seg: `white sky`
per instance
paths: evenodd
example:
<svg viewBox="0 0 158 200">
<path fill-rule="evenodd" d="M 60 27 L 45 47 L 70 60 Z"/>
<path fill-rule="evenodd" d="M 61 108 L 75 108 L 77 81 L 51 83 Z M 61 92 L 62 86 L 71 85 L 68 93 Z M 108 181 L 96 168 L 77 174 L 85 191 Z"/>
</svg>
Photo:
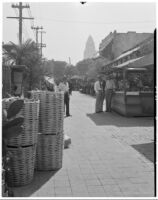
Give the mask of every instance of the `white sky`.
<svg viewBox="0 0 158 200">
<path fill-rule="evenodd" d="M 89 35 L 92 35 L 95 43 L 96 50 L 98 50 L 100 41 L 105 38 L 111 31 L 117 30 L 117 32 L 125 32 L 129 31 L 144 32 L 152 32 L 156 26 L 156 3 L 113 3 L 101 2 L 103 3 L 90 2 L 82 5 L 78 2 L 70 3 L 66 2 L 62 3 L 61 2 L 57 3 L 53 2 L 46 3 L 40 2 L 32 2 L 29 3 L 32 15 L 35 18 L 33 22 L 35 26 L 43 26 L 44 30 L 47 34 L 43 34 L 43 42 L 46 43 L 47 47 L 43 49 L 44 56 L 48 59 L 62 60 L 68 62 L 68 57 L 72 57 L 71 58 L 72 65 L 79 61 L 83 59 L 83 54 L 86 42 Z M 14 19 L 7 19 L 6 16 L 16 16 L 16 12 L 11 6 L 12 3 L 3 3 L 3 28 L 2 41 L 7 42 L 12 41 L 16 43 L 18 42 L 18 20 Z M 23 31 L 23 39 L 31 38 L 35 40 L 35 37 L 31 28 L 31 20 L 24 20 Z M 23 9 L 23 17 L 29 17 L 27 9 Z M 39 37 L 40 40 L 40 34 Z"/>
</svg>

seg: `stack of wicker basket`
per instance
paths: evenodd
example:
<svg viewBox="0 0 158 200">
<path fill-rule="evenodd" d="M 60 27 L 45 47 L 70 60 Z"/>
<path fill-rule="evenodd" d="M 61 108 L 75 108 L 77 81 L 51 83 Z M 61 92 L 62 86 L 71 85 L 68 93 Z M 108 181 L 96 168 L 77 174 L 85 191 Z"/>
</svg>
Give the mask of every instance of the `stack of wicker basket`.
<svg viewBox="0 0 158 200">
<path fill-rule="evenodd" d="M 56 170 L 61 168 L 62 167 L 63 147 L 63 133 L 64 111 L 64 94 L 60 92 L 37 91 L 32 91 L 32 97 L 40 100 L 39 122 L 39 130 L 37 146 L 36 161 L 36 169 L 39 170 Z"/>
<path fill-rule="evenodd" d="M 7 150 L 11 153 L 10 170 L 7 174 L 7 177 L 9 186 L 20 186 L 25 185 L 29 183 L 33 180 L 34 171 L 35 163 L 36 148 L 37 140 L 38 129 L 39 111 L 39 102 L 40 101 L 36 100 L 25 99 L 24 101 L 24 105 L 21 111 L 20 110 L 20 115 L 24 115 L 24 131 L 22 134 L 7 141 Z M 12 102 L 12 100 L 10 101 L 3 101 L 3 108 L 8 108 L 10 103 Z"/>
</svg>

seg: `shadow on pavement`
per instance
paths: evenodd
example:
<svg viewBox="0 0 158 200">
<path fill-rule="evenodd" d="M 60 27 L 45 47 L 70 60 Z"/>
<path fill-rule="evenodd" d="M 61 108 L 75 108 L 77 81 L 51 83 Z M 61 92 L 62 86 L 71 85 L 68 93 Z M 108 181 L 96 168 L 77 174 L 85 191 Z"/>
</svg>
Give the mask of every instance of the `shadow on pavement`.
<svg viewBox="0 0 158 200">
<path fill-rule="evenodd" d="M 87 113 L 87 116 L 98 126 L 109 126 L 107 125 L 112 126 L 110 125 L 121 127 L 141 127 L 139 126 L 147 127 L 154 126 L 154 118 L 152 117 L 132 117 L 128 118 L 120 115 L 114 112 L 108 113 L 110 112 L 103 112 L 101 113 Z"/>
<path fill-rule="evenodd" d="M 155 163 L 155 155 L 154 142 L 150 142 L 152 143 L 148 143 L 133 145 L 131 145 L 133 148 L 143 155 L 149 160 L 154 163 Z"/>
<path fill-rule="evenodd" d="M 14 193 L 14 197 L 28 197 L 32 195 L 34 193 L 40 188 L 48 181 L 49 181 L 50 178 L 55 175 L 56 172 L 57 174 L 57 171 L 35 171 L 34 177 L 33 181 L 29 184 L 25 186 L 20 187 L 16 187 L 12 188 L 12 189 Z"/>
</svg>

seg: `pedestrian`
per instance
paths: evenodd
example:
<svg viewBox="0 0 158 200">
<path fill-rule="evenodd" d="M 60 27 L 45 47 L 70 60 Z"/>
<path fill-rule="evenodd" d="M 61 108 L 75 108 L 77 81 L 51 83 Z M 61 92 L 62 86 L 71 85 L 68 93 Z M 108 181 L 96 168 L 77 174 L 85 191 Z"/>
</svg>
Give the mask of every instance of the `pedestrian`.
<svg viewBox="0 0 158 200">
<path fill-rule="evenodd" d="M 106 85 L 105 76 L 102 76 L 101 84 L 102 92 L 102 106 L 104 104 L 105 96 L 105 87 Z"/>
<path fill-rule="evenodd" d="M 109 75 L 107 78 L 106 82 L 105 91 L 106 105 L 106 112 L 111 112 L 111 102 L 113 93 L 115 89 L 115 85 L 114 80 L 113 81 L 112 75 Z"/>
<path fill-rule="evenodd" d="M 72 81 L 71 79 L 68 80 L 69 90 L 69 94 L 72 95 L 73 86 Z"/>
<path fill-rule="evenodd" d="M 66 110 L 66 117 L 67 117 L 71 116 L 69 110 L 69 102 L 70 98 L 69 91 L 69 85 L 67 81 L 67 78 L 64 76 L 61 82 L 60 82 L 58 87 L 59 91 L 63 91 L 64 93 L 64 103 Z"/>
<path fill-rule="evenodd" d="M 103 112 L 103 99 L 102 101 L 103 97 L 103 92 L 101 84 L 102 81 L 101 76 L 98 75 L 97 78 L 98 79 L 94 84 L 94 88 L 96 96 L 96 97 L 95 112 L 98 113 Z"/>
</svg>

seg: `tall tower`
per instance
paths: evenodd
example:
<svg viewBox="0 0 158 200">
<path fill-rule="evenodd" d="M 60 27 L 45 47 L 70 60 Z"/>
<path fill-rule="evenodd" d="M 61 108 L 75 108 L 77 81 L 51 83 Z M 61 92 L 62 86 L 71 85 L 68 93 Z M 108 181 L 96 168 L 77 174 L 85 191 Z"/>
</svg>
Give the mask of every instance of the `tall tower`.
<svg viewBox="0 0 158 200">
<path fill-rule="evenodd" d="M 90 35 L 87 40 L 84 52 L 84 59 L 90 58 L 94 57 L 96 53 L 94 41 L 91 35 Z"/>
</svg>

